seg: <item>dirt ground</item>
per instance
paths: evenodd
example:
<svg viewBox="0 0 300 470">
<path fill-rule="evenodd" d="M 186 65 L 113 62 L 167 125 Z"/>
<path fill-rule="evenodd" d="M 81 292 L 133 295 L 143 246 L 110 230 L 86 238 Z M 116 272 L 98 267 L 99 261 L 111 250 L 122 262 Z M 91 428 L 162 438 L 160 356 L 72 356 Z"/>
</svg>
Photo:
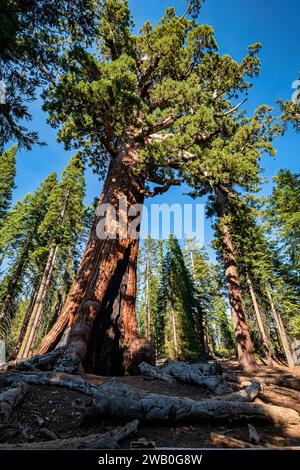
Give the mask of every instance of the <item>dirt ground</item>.
<svg viewBox="0 0 300 470">
<path fill-rule="evenodd" d="M 89 434 L 106 432 L 123 423 L 104 420 L 96 416 L 90 416 L 87 412 L 92 403 L 92 399 L 84 394 L 55 386 L 36 386 L 32 385 L 24 399 L 16 409 L 13 417 L 8 425 L 0 426 L 0 442 L 5 443 L 48 441 L 49 439 L 85 436 Z M 214 423 L 155 425 L 148 426 L 141 424 L 138 434 L 120 446 L 124 448 L 130 447 L 130 442 L 144 438 L 148 441 L 154 442 L 156 447 L 205 448 L 215 447 L 210 438 L 210 432 L 218 433 L 237 438 L 249 442 L 248 422 L 234 423 L 229 421 Z M 129 376 L 116 379 L 145 392 L 156 393 L 180 397 L 187 397 L 197 400 L 212 398 L 213 394 L 202 388 L 179 383 L 167 384 L 159 380 L 140 376 L 134 377 Z M 289 428 L 277 427 L 270 424 L 260 423 L 255 423 L 255 427 L 261 438 L 260 446 L 300 446 L 300 427 Z M 256 400 L 257 403 L 267 403 L 285 407 L 292 408 L 300 414 L 300 386 L 298 390 L 275 385 L 270 385 L 265 387 L 263 391 Z M 290 371 L 285 368 L 270 369 L 262 366 L 256 376 L 280 377 L 284 374 L 290 373 L 291 377 L 300 379 L 300 368 Z M 101 384 L 111 379 L 86 374 L 84 378 L 95 384 Z M 233 362 L 225 362 L 222 367 L 230 374 L 237 372 L 237 365 Z M 0 387 L 0 394 L 6 387 Z"/>
</svg>

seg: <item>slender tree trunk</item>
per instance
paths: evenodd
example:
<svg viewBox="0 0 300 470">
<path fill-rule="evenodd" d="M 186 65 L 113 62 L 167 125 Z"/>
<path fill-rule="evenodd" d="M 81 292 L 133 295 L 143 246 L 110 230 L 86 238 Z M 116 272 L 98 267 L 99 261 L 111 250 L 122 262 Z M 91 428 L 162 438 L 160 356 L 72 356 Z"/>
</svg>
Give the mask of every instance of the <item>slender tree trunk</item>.
<svg viewBox="0 0 300 470">
<path fill-rule="evenodd" d="M 281 341 L 288 365 L 290 368 L 294 368 L 294 364 L 293 357 L 290 347 L 289 341 L 283 322 L 280 314 L 277 310 L 273 301 L 272 295 L 270 290 L 268 288 L 267 290 L 267 296 L 270 304 L 271 310 L 275 320 L 277 327 L 279 335 Z"/>
<path fill-rule="evenodd" d="M 235 259 L 233 245 L 230 230 L 226 222 L 227 214 L 225 208 L 225 197 L 223 193 L 220 189 L 216 188 L 216 195 L 218 210 L 220 221 L 219 225 L 223 248 L 223 254 L 225 269 L 225 274 L 228 292 L 231 308 L 234 331 L 237 343 L 237 348 L 239 363 L 244 370 L 253 370 L 257 365 L 254 357 L 252 344 L 247 323 L 238 273 L 238 267 Z"/>
<path fill-rule="evenodd" d="M 24 340 L 27 329 L 35 302 L 37 293 L 38 282 L 38 278 L 36 276 L 34 283 L 29 304 L 27 308 L 18 339 L 15 348 L 13 355 L 13 359 L 17 357 Z"/>
<path fill-rule="evenodd" d="M 99 223 L 103 223 L 103 218 L 98 214 L 95 220 L 80 266 L 62 312 L 54 326 L 42 342 L 38 350 L 38 354 L 43 354 L 54 348 L 60 340 L 66 328 L 70 327 L 70 336 L 67 349 L 61 363 L 62 370 L 68 359 L 76 359 L 88 370 L 95 372 L 95 356 L 96 354 L 98 371 L 105 366 L 104 362 L 101 358 L 107 347 L 107 341 L 113 323 L 115 328 L 112 343 L 116 345 L 116 336 L 121 337 L 121 329 L 113 318 L 123 278 L 128 268 L 132 244 L 136 238 L 129 233 L 122 236 L 120 222 L 126 215 L 127 209 L 136 204 L 143 204 L 144 198 L 144 185 L 138 176 L 134 174 L 134 168 L 137 162 L 138 154 L 137 149 L 129 148 L 124 148 L 111 163 L 99 203 L 98 209 L 107 205 L 112 209 L 107 211 L 105 221 L 107 226 L 116 228 L 116 237 L 107 236 L 99 239 Z M 120 346 L 115 346 L 110 354 L 113 363 L 121 362 Z M 120 201 L 126 201 L 125 208 L 120 207 Z M 117 223 L 114 217 L 114 211 L 118 218 Z M 123 369 L 119 363 L 119 370 Z"/>
<path fill-rule="evenodd" d="M 146 337 L 149 341 L 150 340 L 150 336 L 151 318 L 150 294 L 150 280 L 151 272 L 150 261 L 148 257 L 147 256 L 146 265 Z"/>
<path fill-rule="evenodd" d="M 30 356 L 35 340 L 37 336 L 47 294 L 52 277 L 56 261 L 58 250 L 58 244 L 50 249 L 46 266 L 43 275 L 39 290 L 36 299 L 27 328 L 26 333 L 24 340 L 17 357 L 19 359 L 25 359 Z"/>
<path fill-rule="evenodd" d="M 171 309 L 171 314 L 172 326 L 174 343 L 175 359 L 178 359 L 179 357 L 178 339 L 177 334 L 176 319 L 175 310 L 172 304 Z"/>
<path fill-rule="evenodd" d="M 205 354 L 209 355 L 211 349 L 209 344 L 210 342 L 209 334 L 209 330 L 206 317 L 203 314 L 202 319 L 203 337 L 203 341 L 200 340 L 200 343 L 203 343 L 204 351 Z M 196 281 L 195 265 L 194 254 L 192 250 L 190 252 L 191 259 L 192 271 L 194 281 Z"/>
<path fill-rule="evenodd" d="M 248 270 L 246 273 L 246 279 L 250 294 L 258 325 L 262 341 L 268 360 L 268 364 L 272 367 L 271 348 L 271 344 L 268 336 L 265 329 L 262 317 L 253 286 L 252 281 L 250 277 Z"/>
</svg>

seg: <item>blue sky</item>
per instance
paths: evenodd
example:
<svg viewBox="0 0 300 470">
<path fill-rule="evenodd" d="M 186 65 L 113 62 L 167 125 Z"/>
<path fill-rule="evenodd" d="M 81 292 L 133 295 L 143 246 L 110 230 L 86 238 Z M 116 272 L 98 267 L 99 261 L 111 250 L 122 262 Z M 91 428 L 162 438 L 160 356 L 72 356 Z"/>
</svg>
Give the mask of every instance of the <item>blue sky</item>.
<svg viewBox="0 0 300 470">
<path fill-rule="evenodd" d="M 237 60 L 241 60 L 247 52 L 247 46 L 259 41 L 264 45 L 261 52 L 262 70 L 260 77 L 256 79 L 246 106 L 250 113 L 260 104 L 273 105 L 277 98 L 290 99 L 293 92 L 292 82 L 297 79 L 300 68 L 300 2 L 295 0 L 219 0 L 206 0 L 201 12 L 200 22 L 210 24 L 214 29 L 221 53 L 227 53 Z M 40 139 L 49 145 L 42 148 L 37 146 L 30 152 L 19 151 L 17 162 L 17 175 L 16 182 L 17 188 L 14 193 L 14 201 L 21 199 L 27 192 L 32 192 L 51 171 L 61 172 L 72 154 L 64 150 L 62 145 L 56 142 L 56 132 L 46 124 L 46 114 L 41 111 L 41 104 L 39 100 L 30 106 L 33 117 L 30 127 L 39 131 Z M 272 186 L 271 180 L 280 168 L 288 168 L 294 171 L 300 171 L 299 158 L 299 135 L 292 131 L 276 142 L 278 154 L 274 160 L 268 157 L 263 158 L 264 176 L 270 180 L 263 189 L 263 194 L 269 194 Z M 184 11 L 186 4 L 184 0 L 129 0 L 137 29 L 148 19 L 154 24 L 160 19 L 166 7 L 174 6 L 178 14 Z M 186 188 L 173 188 L 165 195 L 147 203 L 191 203 L 190 197 L 182 195 Z M 87 192 L 86 201 L 90 202 L 101 193 L 101 185 L 96 176 L 87 170 Z M 205 222 L 205 243 L 209 245 L 212 235 L 209 221 Z M 209 249 L 212 259 L 214 253 Z"/>
</svg>

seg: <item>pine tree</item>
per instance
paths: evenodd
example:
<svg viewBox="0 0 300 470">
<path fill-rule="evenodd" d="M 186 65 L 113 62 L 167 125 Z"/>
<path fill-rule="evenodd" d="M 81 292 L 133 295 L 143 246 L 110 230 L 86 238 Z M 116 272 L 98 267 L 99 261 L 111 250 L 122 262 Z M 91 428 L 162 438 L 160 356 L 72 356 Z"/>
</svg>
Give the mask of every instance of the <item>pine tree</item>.
<svg viewBox="0 0 300 470">
<path fill-rule="evenodd" d="M 15 187 L 14 185 L 14 181 L 16 173 L 16 161 L 17 145 L 14 145 L 12 148 L 0 155 L 0 223 L 4 218 L 9 210 L 12 198 L 12 191 Z"/>
<path fill-rule="evenodd" d="M 176 359 L 193 360 L 199 358 L 199 355 L 204 352 L 203 321 L 202 312 L 197 303 L 195 289 L 191 275 L 185 263 L 183 254 L 177 239 L 171 235 L 167 243 L 166 265 L 168 288 L 168 292 L 172 337 L 174 341 L 174 355 Z"/>
<path fill-rule="evenodd" d="M 300 182 L 300 174 L 293 174 L 287 170 L 281 170 L 274 179 L 275 185 L 273 189 L 272 194 L 269 199 L 266 214 L 268 222 L 276 241 L 278 256 L 282 264 L 288 271 L 288 276 L 292 279 L 295 286 L 300 288 L 300 279 L 299 275 L 300 271 Z"/>
<path fill-rule="evenodd" d="M 245 80 L 246 75 L 254 76 L 258 68 L 257 47 L 252 47 L 247 57 L 239 65 L 228 56 L 221 57 L 216 51 L 217 47 L 212 28 L 206 25 L 199 26 L 196 21 L 190 20 L 188 14 L 180 17 L 170 7 L 156 27 L 147 22 L 137 37 L 131 33 L 132 20 L 127 1 L 106 0 L 103 5 L 98 47 L 92 48 L 93 53 L 88 53 L 80 48 L 67 49 L 60 65 L 63 69 L 60 82 L 48 91 L 45 108 L 49 113 L 50 123 L 59 128 L 59 137 L 69 149 L 72 145 L 82 149 L 95 169 L 103 176 L 109 168 L 99 204 L 112 203 L 119 215 L 117 202 L 121 196 L 126 197 L 129 205 L 142 204 L 146 194 L 159 194 L 177 182 L 176 169 L 182 164 L 182 149 L 188 147 L 201 140 L 201 146 L 205 148 L 209 143 L 206 137 L 214 126 L 214 117 L 230 112 L 229 102 L 225 104 L 222 95 L 228 93 L 236 94 L 250 87 Z M 121 280 L 128 267 L 123 261 L 129 258 L 132 241 L 129 237 L 118 241 L 98 240 L 96 235 L 97 219 L 91 234 L 81 265 L 62 314 L 50 333 L 44 339 L 38 351 L 41 355 L 54 347 L 72 318 L 74 327 L 67 350 L 61 362 L 62 371 L 65 359 L 72 357 L 74 364 L 85 363 L 86 354 L 95 322 L 99 315 L 104 315 L 103 303 L 110 284 L 116 287 L 110 292 L 111 304 L 117 299 Z M 160 184 L 152 191 L 147 187 L 148 181 Z M 191 13 L 196 13 L 200 2 L 193 2 Z M 98 278 L 93 291 L 89 287 L 94 276 Z M 98 331 L 101 337 L 106 333 Z M 90 324 L 84 320 L 88 316 Z"/>
<path fill-rule="evenodd" d="M 1 248 L 9 268 L 7 273 L 3 279 L 1 285 L 1 301 L 0 322 L 8 321 L 10 317 L 10 312 L 13 316 L 14 308 L 14 303 L 21 289 L 26 270 L 29 264 L 30 258 L 34 252 L 40 245 L 40 238 L 38 233 L 38 229 L 41 223 L 44 218 L 48 208 L 47 202 L 50 195 L 57 182 L 56 174 L 52 173 L 41 185 L 34 194 L 26 195 L 22 201 L 17 203 L 8 214 L 4 221 L 0 232 Z"/>
<path fill-rule="evenodd" d="M 188 181 L 195 190 L 194 195 L 209 194 L 208 209 L 208 215 L 216 217 L 215 227 L 217 236 L 221 242 L 221 252 L 223 257 L 226 277 L 240 364 L 245 369 L 253 369 L 256 365 L 244 307 L 236 257 L 230 226 L 231 215 L 238 209 L 240 199 L 238 189 L 245 191 L 256 191 L 260 182 L 260 169 L 259 164 L 262 153 L 267 152 L 273 156 L 275 152 L 272 145 L 273 140 L 282 130 L 277 121 L 272 115 L 270 107 L 261 106 L 251 118 L 246 118 L 235 109 L 220 121 L 216 123 L 218 130 L 211 134 L 211 148 L 203 152 L 200 146 L 194 148 L 194 154 L 187 164 L 185 172 Z"/>
<path fill-rule="evenodd" d="M 149 236 L 144 242 L 139 254 L 138 267 L 139 274 L 138 279 L 138 321 L 141 334 L 145 336 L 154 343 L 157 357 L 161 356 L 164 352 L 165 334 L 165 318 L 167 302 L 167 285 L 164 246 L 164 241 L 155 241 Z"/>
<path fill-rule="evenodd" d="M 289 366 L 293 367 L 293 360 L 286 325 L 288 325 L 289 310 L 291 306 L 290 290 L 286 284 L 278 269 L 278 264 L 272 250 L 272 244 L 267 239 L 264 226 L 258 223 L 257 216 L 261 213 L 255 208 L 248 204 L 241 204 L 232 217 L 231 226 L 231 230 L 233 234 L 233 239 L 238 259 L 239 271 L 244 280 L 249 291 L 252 307 L 258 328 L 263 351 L 270 364 L 274 349 L 272 344 L 270 330 L 270 317 L 273 317 L 284 353 Z M 294 303 L 294 309 L 299 312 L 299 303 Z"/>
<path fill-rule="evenodd" d="M 31 352 L 37 338 L 44 310 L 47 295 L 49 291 L 55 268 L 58 258 L 64 257 L 68 260 L 74 258 L 79 237 L 83 229 L 82 222 L 83 222 L 85 209 L 83 204 L 83 200 L 85 193 L 84 166 L 81 157 L 77 155 L 70 160 L 70 161 L 63 173 L 61 182 L 53 189 L 48 201 L 48 210 L 38 229 L 39 236 L 42 243 L 35 255 L 40 257 L 46 250 L 47 256 L 47 260 L 41 281 L 31 313 L 25 337 L 19 352 L 19 357 L 26 358 Z"/>
</svg>

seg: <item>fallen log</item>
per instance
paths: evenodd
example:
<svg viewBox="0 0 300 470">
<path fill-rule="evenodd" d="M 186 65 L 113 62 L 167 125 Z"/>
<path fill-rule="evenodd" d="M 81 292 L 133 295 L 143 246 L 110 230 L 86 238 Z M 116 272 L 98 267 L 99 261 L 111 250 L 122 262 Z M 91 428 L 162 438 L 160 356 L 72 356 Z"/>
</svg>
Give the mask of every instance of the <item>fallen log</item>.
<svg viewBox="0 0 300 470">
<path fill-rule="evenodd" d="M 9 419 L 18 403 L 22 400 L 24 396 L 27 392 L 29 388 L 27 384 L 23 383 L 16 387 L 8 390 L 0 394 L 0 423 L 6 423 Z"/>
<path fill-rule="evenodd" d="M 119 443 L 137 432 L 139 423 L 137 419 L 123 426 L 118 427 L 111 431 L 104 434 L 93 434 L 88 436 L 71 438 L 53 440 L 45 442 L 39 442 L 20 444 L 19 443 L 13 444 L 6 444 L 0 445 L 0 450 L 7 449 L 5 450 L 16 449 L 36 450 L 65 449 L 114 449 L 118 447 Z"/>
<path fill-rule="evenodd" d="M 15 384 L 19 382 L 34 385 L 53 385 L 66 388 L 84 393 L 85 394 L 91 396 L 96 392 L 98 387 L 86 381 L 79 376 L 71 376 L 67 374 L 63 373 L 55 372 L 37 372 L 33 373 L 23 372 L 19 372 L 11 371 L 0 375 L 0 383 L 7 385 Z"/>
<path fill-rule="evenodd" d="M 230 394 L 213 398 L 216 400 L 222 400 L 232 402 L 230 401 L 239 402 L 251 402 L 255 400 L 261 391 L 261 384 L 257 382 L 252 382 L 248 387 L 244 389 L 237 392 L 230 393 Z"/>
<path fill-rule="evenodd" d="M 286 377 L 260 376 L 253 376 L 249 377 L 244 375 L 230 374 L 225 373 L 224 376 L 228 382 L 234 382 L 240 384 L 247 383 L 250 379 L 260 383 L 262 386 L 267 385 L 274 385 L 291 389 L 296 391 L 300 391 L 300 378 L 287 376 Z"/>
<path fill-rule="evenodd" d="M 225 421 L 229 419 L 236 421 L 268 421 L 277 425 L 292 425 L 300 423 L 299 415 L 295 410 L 268 405 L 261 405 L 250 403 L 208 399 L 210 400 L 197 401 L 187 398 L 183 398 L 154 394 L 146 394 L 127 385 L 112 381 L 98 387 L 97 392 L 93 395 L 96 402 L 96 408 L 99 415 L 113 417 L 120 419 L 129 419 L 136 418 L 144 422 L 153 422 L 157 421 L 166 422 L 179 422 L 183 421 L 187 422 L 214 421 Z M 117 395 L 118 399 L 114 399 Z"/>
<path fill-rule="evenodd" d="M 216 445 L 220 447 L 233 448 L 241 448 L 239 449 L 246 448 L 257 448 L 257 446 L 247 442 L 234 438 L 219 434 L 215 433 L 211 433 L 210 435 L 211 439 L 212 442 Z"/>
<path fill-rule="evenodd" d="M 226 382 L 222 374 L 217 375 L 217 372 L 220 371 L 220 366 L 218 367 L 214 364 L 190 364 L 182 362 L 169 362 L 159 369 L 165 374 L 173 376 L 178 381 L 185 383 L 195 384 L 206 388 L 210 391 L 218 395 L 230 394 L 233 390 Z M 215 375 L 209 375 L 210 372 Z"/>
<path fill-rule="evenodd" d="M 167 383 L 174 383 L 174 380 L 171 375 L 168 374 L 164 372 L 159 368 L 152 366 L 145 362 L 143 362 L 138 366 L 142 375 L 152 377 L 156 379 L 161 380 Z"/>
</svg>

